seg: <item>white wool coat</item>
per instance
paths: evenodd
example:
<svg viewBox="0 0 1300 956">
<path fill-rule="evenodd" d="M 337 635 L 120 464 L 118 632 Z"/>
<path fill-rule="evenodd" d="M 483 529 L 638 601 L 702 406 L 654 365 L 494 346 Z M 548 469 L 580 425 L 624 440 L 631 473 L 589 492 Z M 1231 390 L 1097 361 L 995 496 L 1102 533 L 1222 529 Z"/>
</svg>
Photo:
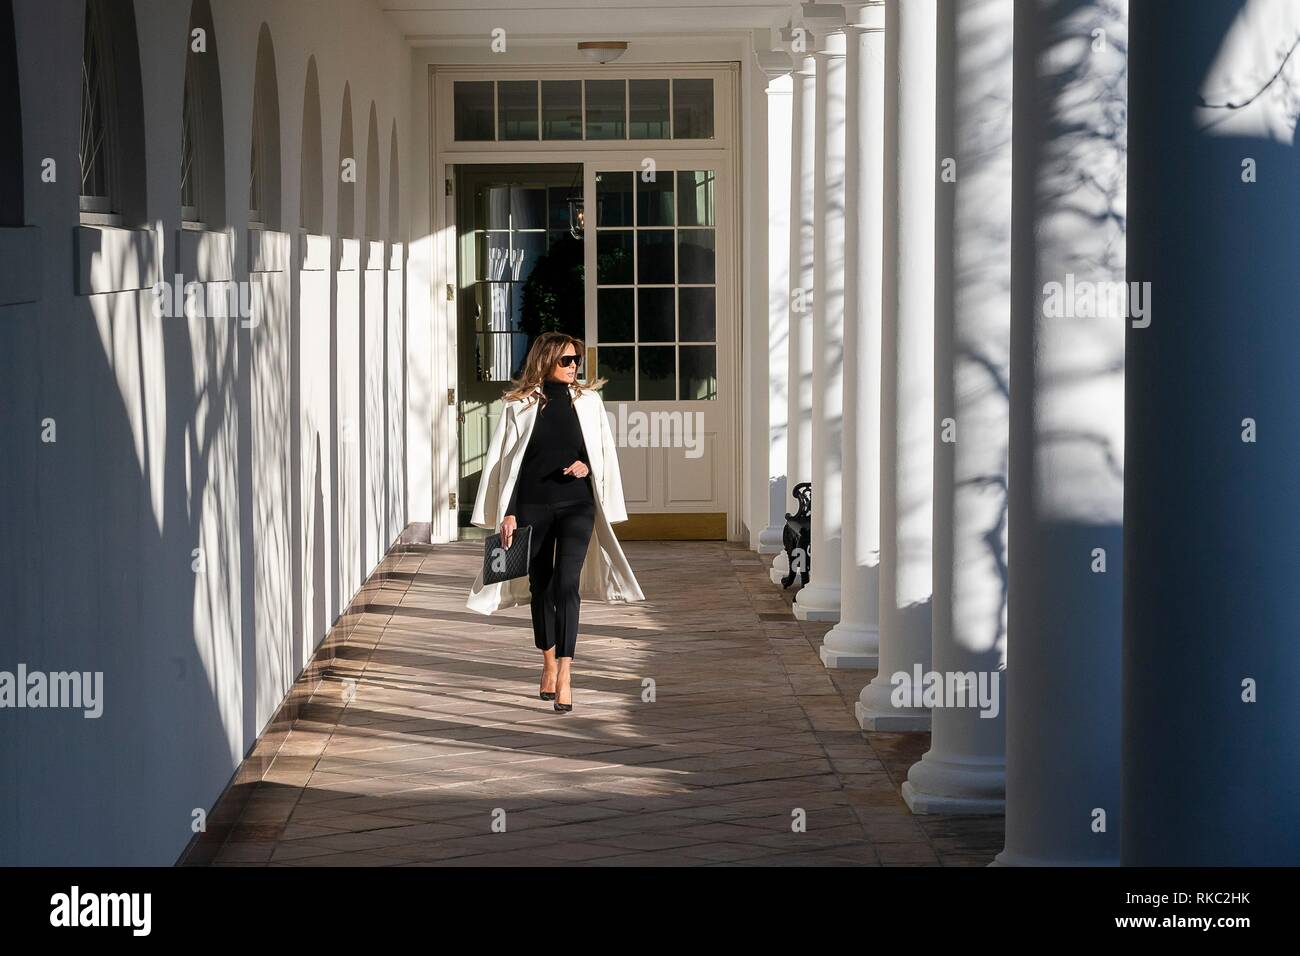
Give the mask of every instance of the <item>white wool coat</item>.
<svg viewBox="0 0 1300 956">
<path fill-rule="evenodd" d="M 591 459 L 588 464 L 596 505 L 595 523 L 580 578 L 579 588 L 581 599 L 605 603 L 631 603 L 645 600 L 611 526 L 627 519 L 616 444 L 600 395 L 589 389 L 579 393 L 572 384 L 569 388 L 580 423 L 585 446 Z M 473 526 L 498 531 L 504 516 L 502 510 L 510 499 L 538 412 L 536 398 L 508 400 L 490 442 L 471 520 Z M 528 575 L 484 586 L 481 567 L 465 603 L 468 608 L 483 614 L 532 602 Z"/>
</svg>

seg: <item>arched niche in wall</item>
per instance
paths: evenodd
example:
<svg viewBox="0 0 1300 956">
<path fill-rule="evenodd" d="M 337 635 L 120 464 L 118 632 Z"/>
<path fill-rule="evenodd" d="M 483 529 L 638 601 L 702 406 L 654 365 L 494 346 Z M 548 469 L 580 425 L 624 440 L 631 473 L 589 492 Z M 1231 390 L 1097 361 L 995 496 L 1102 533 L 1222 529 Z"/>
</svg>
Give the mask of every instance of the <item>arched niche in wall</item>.
<svg viewBox="0 0 1300 956">
<path fill-rule="evenodd" d="M 20 94 L 12 0 L 0 0 L 0 227 L 24 225 L 23 143 Z"/>
<path fill-rule="evenodd" d="M 303 116 L 300 162 L 299 228 L 308 234 L 323 235 L 323 188 L 321 114 L 319 80 L 315 57 L 311 56 L 308 61 L 304 93 Z"/>
<path fill-rule="evenodd" d="M 391 243 L 402 242 L 401 228 L 400 201 L 399 153 L 397 125 L 394 120 L 390 133 L 387 236 Z"/>
<path fill-rule="evenodd" d="M 356 179 L 358 167 L 354 145 L 354 136 L 350 84 L 345 83 L 343 94 L 340 133 L 339 159 L 335 171 L 337 182 L 337 212 L 336 233 L 340 239 L 355 237 L 356 199 Z"/>
<path fill-rule="evenodd" d="M 368 122 L 365 173 L 365 209 L 364 234 L 367 240 L 382 240 L 380 154 L 376 105 L 373 100 L 370 105 Z"/>
<path fill-rule="evenodd" d="M 134 5 L 108 0 L 86 0 L 83 30 L 82 84 L 79 152 L 81 183 L 80 207 L 83 222 L 139 227 L 147 223 L 147 205 L 143 109 Z"/>
<path fill-rule="evenodd" d="M 149 228 L 143 105 L 134 4 L 110 0 L 86 0 L 82 28 L 81 97 L 78 140 L 80 229 L 76 232 L 76 292 L 81 295 L 151 288 L 161 277 L 159 236 Z"/>
<path fill-rule="evenodd" d="M 193 0 L 186 40 L 187 50 L 182 102 L 180 191 L 181 217 L 186 224 L 215 231 L 226 226 L 223 116 L 221 82 L 217 44 L 209 0 Z"/>
<path fill-rule="evenodd" d="M 12 0 L 0 0 L 0 306 L 38 301 L 41 288 L 41 270 L 40 251 L 35 229 L 25 228 L 23 158 L 22 112 L 17 61 L 17 49 Z"/>
<path fill-rule="evenodd" d="M 225 231 L 228 220 L 225 197 L 225 161 L 223 109 L 218 49 L 209 0 L 192 0 L 189 25 L 185 39 L 186 51 L 181 120 L 180 213 L 182 228 L 177 240 L 178 265 L 182 275 L 204 282 L 227 282 L 233 279 L 233 249 L 230 235 Z"/>
<path fill-rule="evenodd" d="M 249 226 L 279 231 L 282 220 L 279 95 L 274 48 L 269 27 L 263 22 L 259 34 L 252 111 L 249 190 Z"/>
</svg>

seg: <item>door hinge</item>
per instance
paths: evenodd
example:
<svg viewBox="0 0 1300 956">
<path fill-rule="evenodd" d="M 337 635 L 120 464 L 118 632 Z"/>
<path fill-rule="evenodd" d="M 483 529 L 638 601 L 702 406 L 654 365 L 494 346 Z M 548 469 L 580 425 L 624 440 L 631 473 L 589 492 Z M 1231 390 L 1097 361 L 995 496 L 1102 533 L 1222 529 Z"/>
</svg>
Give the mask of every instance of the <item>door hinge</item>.
<svg viewBox="0 0 1300 956">
<path fill-rule="evenodd" d="M 455 404 L 455 388 L 447 388 L 447 403 L 449 406 Z"/>
<path fill-rule="evenodd" d="M 449 495 L 449 509 L 456 509 L 457 505 L 457 493 L 452 491 Z"/>
<path fill-rule="evenodd" d="M 449 283 L 446 286 L 446 297 L 447 301 L 455 301 L 455 288 L 453 284 Z"/>
<path fill-rule="evenodd" d="M 445 196 L 453 196 L 453 181 L 450 177 L 445 180 Z"/>
</svg>

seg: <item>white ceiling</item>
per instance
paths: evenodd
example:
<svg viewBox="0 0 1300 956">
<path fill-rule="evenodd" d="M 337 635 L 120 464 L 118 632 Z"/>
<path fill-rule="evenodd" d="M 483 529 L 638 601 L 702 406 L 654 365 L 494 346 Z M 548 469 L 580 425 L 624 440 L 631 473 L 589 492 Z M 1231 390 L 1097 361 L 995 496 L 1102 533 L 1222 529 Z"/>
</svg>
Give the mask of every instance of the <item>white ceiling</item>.
<svg viewBox="0 0 1300 956">
<path fill-rule="evenodd" d="M 790 2 L 756 2 L 752 0 L 660 0 L 480 0 L 373 0 L 409 39 L 441 42 L 479 39 L 486 44 L 493 29 L 504 28 L 511 40 L 633 39 L 637 37 L 698 36 L 705 34 L 729 34 L 784 25 L 798 5 Z"/>
</svg>

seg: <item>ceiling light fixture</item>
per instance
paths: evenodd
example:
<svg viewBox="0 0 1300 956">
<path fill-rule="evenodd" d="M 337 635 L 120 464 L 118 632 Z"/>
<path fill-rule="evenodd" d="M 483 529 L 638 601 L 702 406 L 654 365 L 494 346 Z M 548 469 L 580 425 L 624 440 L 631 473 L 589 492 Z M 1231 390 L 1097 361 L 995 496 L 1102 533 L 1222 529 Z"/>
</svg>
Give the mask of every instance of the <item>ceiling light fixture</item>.
<svg viewBox="0 0 1300 956">
<path fill-rule="evenodd" d="M 626 52 L 628 45 L 626 41 L 582 41 L 577 44 L 578 51 L 589 61 L 603 64 L 618 59 Z"/>
</svg>

